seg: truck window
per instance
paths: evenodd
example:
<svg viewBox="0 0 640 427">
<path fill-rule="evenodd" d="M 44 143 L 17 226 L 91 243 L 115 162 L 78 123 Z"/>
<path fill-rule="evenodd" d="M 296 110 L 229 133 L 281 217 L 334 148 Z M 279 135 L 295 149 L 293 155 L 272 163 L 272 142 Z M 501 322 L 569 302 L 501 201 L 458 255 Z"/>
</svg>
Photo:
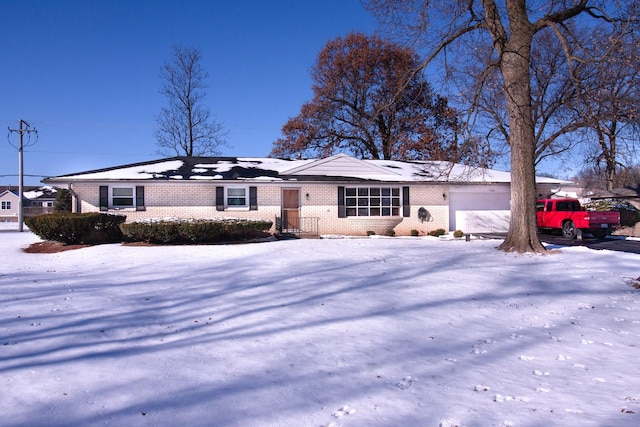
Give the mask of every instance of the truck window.
<svg viewBox="0 0 640 427">
<path fill-rule="evenodd" d="M 544 209 L 545 205 L 543 201 L 540 201 L 536 202 L 536 211 L 540 212 L 545 210 Z"/>
<path fill-rule="evenodd" d="M 572 201 L 571 204 L 571 210 L 574 211 L 581 211 L 581 206 L 579 202 L 577 201 Z"/>
<path fill-rule="evenodd" d="M 551 201 L 547 201 L 546 204 L 546 210 L 547 212 L 551 212 L 553 209 L 553 202 Z"/>
</svg>

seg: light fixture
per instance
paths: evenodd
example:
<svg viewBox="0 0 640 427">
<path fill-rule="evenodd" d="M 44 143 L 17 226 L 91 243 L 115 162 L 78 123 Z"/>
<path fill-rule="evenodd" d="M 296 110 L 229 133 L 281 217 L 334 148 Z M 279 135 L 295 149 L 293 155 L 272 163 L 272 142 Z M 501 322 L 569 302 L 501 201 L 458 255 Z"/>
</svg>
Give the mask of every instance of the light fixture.
<svg viewBox="0 0 640 427">
<path fill-rule="evenodd" d="M 306 193 L 305 197 L 307 201 L 310 200 L 310 194 L 308 193 Z"/>
<path fill-rule="evenodd" d="M 447 197 L 446 193 L 444 193 L 442 194 L 443 200 L 445 200 L 446 202 Z"/>
</svg>

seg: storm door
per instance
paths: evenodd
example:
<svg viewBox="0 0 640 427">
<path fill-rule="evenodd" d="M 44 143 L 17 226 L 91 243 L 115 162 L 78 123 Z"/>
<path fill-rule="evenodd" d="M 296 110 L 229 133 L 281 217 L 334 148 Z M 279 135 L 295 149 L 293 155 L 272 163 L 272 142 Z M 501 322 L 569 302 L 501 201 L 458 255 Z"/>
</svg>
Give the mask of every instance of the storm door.
<svg viewBox="0 0 640 427">
<path fill-rule="evenodd" d="M 282 189 L 282 211 L 283 231 L 299 231 L 300 227 L 300 214 L 299 189 Z"/>
</svg>

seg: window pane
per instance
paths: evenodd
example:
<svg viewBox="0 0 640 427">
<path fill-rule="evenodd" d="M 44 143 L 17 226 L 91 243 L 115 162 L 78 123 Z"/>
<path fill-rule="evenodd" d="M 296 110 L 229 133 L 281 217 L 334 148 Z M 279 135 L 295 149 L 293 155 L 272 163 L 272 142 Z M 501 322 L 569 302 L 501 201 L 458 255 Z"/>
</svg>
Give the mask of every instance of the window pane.
<svg viewBox="0 0 640 427">
<path fill-rule="evenodd" d="M 132 197 L 133 195 L 133 188 L 113 188 L 112 195 L 113 193 L 114 198 L 117 197 Z"/>
<path fill-rule="evenodd" d="M 394 216 L 398 216 L 399 214 L 399 208 L 394 208 L 396 207 L 392 208 L 392 215 Z"/>
<path fill-rule="evenodd" d="M 358 206 L 368 206 L 368 198 L 358 198 Z"/>
<path fill-rule="evenodd" d="M 391 199 L 387 197 L 383 198 L 382 199 L 382 205 L 385 206 L 390 206 L 391 204 Z"/>
<path fill-rule="evenodd" d="M 389 196 L 390 194 L 390 188 L 382 188 L 381 191 L 383 196 Z"/>
<path fill-rule="evenodd" d="M 368 208 L 359 208 L 358 211 L 358 216 L 368 216 Z"/>
<path fill-rule="evenodd" d="M 123 197 L 114 197 L 112 201 L 112 205 L 115 207 L 133 206 L 133 198 Z"/>
<path fill-rule="evenodd" d="M 349 216 L 356 216 L 356 209 L 354 208 L 347 208 L 346 211 L 346 215 Z"/>
<path fill-rule="evenodd" d="M 379 196 L 380 194 L 380 188 L 370 188 L 370 195 L 373 196 Z"/>
<path fill-rule="evenodd" d="M 227 193 L 229 197 L 236 196 L 245 196 L 246 193 L 246 189 L 244 188 L 228 188 L 227 191 Z"/>
<path fill-rule="evenodd" d="M 356 199 L 354 198 L 346 198 L 345 201 L 346 206 L 356 206 Z"/>
<path fill-rule="evenodd" d="M 399 196 L 399 188 L 392 188 L 392 195 L 395 196 Z"/>
<path fill-rule="evenodd" d="M 360 187 L 362 188 L 358 188 L 358 196 L 367 196 L 368 194 L 368 188 L 364 188 Z"/>
<path fill-rule="evenodd" d="M 374 198 L 371 198 L 370 201 L 370 206 L 380 206 L 381 201 L 382 200 L 378 197 Z"/>
<path fill-rule="evenodd" d="M 346 196 L 356 196 L 356 189 L 354 188 L 346 188 L 345 191 Z"/>
<path fill-rule="evenodd" d="M 379 216 L 381 215 L 381 211 L 380 208 L 371 208 L 370 211 L 370 215 L 373 216 Z"/>
<path fill-rule="evenodd" d="M 400 206 L 400 202 L 399 198 L 392 198 L 392 205 L 395 206 Z"/>
<path fill-rule="evenodd" d="M 391 212 L 390 208 L 383 208 L 382 211 L 382 216 L 390 216 Z"/>
<path fill-rule="evenodd" d="M 246 198 L 242 197 L 230 197 L 229 199 L 228 197 L 227 204 L 230 206 L 245 206 L 246 204 Z"/>
</svg>

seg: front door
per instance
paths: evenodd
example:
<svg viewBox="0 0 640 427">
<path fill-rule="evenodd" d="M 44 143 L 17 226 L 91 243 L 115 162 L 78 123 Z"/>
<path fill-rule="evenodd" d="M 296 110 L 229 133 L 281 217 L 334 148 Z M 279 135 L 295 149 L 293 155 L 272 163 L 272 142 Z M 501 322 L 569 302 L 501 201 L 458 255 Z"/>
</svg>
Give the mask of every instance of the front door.
<svg viewBox="0 0 640 427">
<path fill-rule="evenodd" d="M 282 198 L 283 202 L 282 205 L 283 231 L 299 231 L 300 223 L 299 189 L 282 189 Z"/>
</svg>

